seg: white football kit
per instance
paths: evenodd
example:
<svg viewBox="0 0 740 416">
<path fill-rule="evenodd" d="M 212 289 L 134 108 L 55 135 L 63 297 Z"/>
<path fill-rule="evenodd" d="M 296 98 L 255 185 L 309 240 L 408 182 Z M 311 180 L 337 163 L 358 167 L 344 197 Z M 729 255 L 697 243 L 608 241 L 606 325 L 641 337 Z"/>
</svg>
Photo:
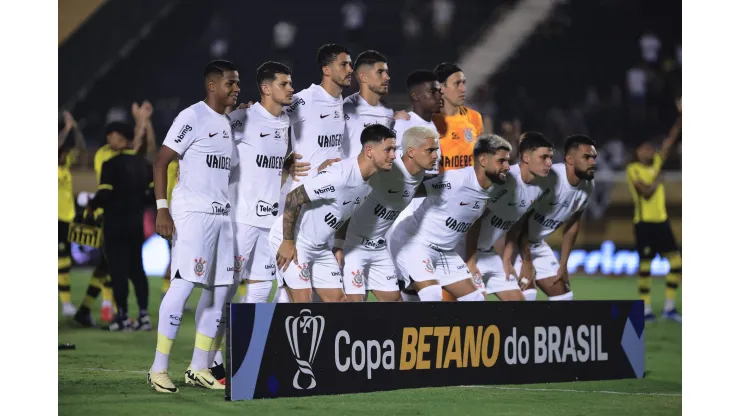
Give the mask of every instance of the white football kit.
<svg viewBox="0 0 740 416">
<path fill-rule="evenodd" d="M 341 271 L 329 243 L 334 240 L 334 235 L 363 203 L 372 189 L 367 181 L 363 180 L 356 157 L 336 163 L 309 179 L 301 181 L 311 202 L 303 206 L 296 224 L 295 235 L 295 243 L 298 256 L 298 265 L 292 262 L 286 271 L 277 270 L 278 286 L 286 285 L 292 289 L 327 288 L 343 288 Z M 280 215 L 272 226 L 269 237 L 273 257 L 275 257 L 283 240 L 283 215 Z"/>
<path fill-rule="evenodd" d="M 506 182 L 502 187 L 487 204 L 487 210 L 481 218 L 481 226 L 477 246 L 477 266 L 481 274 L 482 281 L 473 280 L 479 288 L 487 293 L 496 293 L 511 290 L 520 290 L 517 280 L 512 276 L 505 276 L 502 259 L 499 253 L 495 253 L 494 246 L 495 242 L 502 238 L 517 221 L 528 212 L 535 202 L 550 192 L 546 178 L 537 178 L 529 184 L 523 182 L 520 165 L 513 165 L 508 173 Z M 464 255 L 464 241 L 458 245 L 458 253 Z"/>
<path fill-rule="evenodd" d="M 171 212 L 175 228 L 172 241 L 172 269 L 186 281 L 205 286 L 232 285 L 235 281 L 235 257 L 233 228 L 230 216 L 231 207 L 228 194 L 229 178 L 232 167 L 238 163 L 228 116 L 216 112 L 203 102 L 199 102 L 184 110 L 177 116 L 162 143 L 179 154 L 180 177 L 172 193 Z"/>
<path fill-rule="evenodd" d="M 381 103 L 376 106 L 370 105 L 358 92 L 351 95 L 344 100 L 343 108 L 345 124 L 345 131 L 342 146 L 342 159 L 358 156 L 361 150 L 361 135 L 364 129 L 369 126 L 375 124 L 380 124 L 389 128 L 393 123 L 393 110 L 385 106 Z M 397 137 L 396 143 L 400 145 L 400 139 Z"/>
<path fill-rule="evenodd" d="M 267 281 L 275 279 L 275 263 L 269 247 L 269 232 L 278 215 L 281 183 L 284 161 L 287 151 L 289 119 L 284 110 L 277 118 L 269 113 L 259 102 L 246 109 L 238 109 L 229 114 L 240 163 L 232 173 L 229 190 L 230 198 L 233 203 L 233 216 L 235 224 L 236 270 L 238 280 L 245 279 L 261 281 Z"/>
<path fill-rule="evenodd" d="M 487 202 L 500 189 L 497 185 L 483 190 L 476 177 L 473 166 L 447 172 L 423 183 L 427 192 L 427 196 L 421 206 L 414 211 L 413 215 L 402 220 L 390 238 L 390 251 L 394 257 L 394 262 L 407 287 L 414 281 L 418 282 L 436 279 L 444 286 L 469 278 L 469 272 L 466 265 L 455 249 L 470 227 L 483 213 Z"/>
<path fill-rule="evenodd" d="M 300 177 L 300 181 L 295 181 L 289 176 L 283 186 L 281 204 L 286 194 L 301 185 L 305 180 L 314 176 L 319 166 L 327 159 L 341 158 L 345 127 L 342 96 L 333 97 L 320 85 L 312 84 L 310 87 L 294 95 L 292 104 L 286 108 L 292 128 L 291 141 L 292 153 L 299 154 L 303 157 L 298 162 L 307 162 L 311 165 L 306 177 Z"/>
<path fill-rule="evenodd" d="M 530 249 L 537 280 L 556 276 L 559 268 L 559 263 L 552 250 L 545 240 L 548 236 L 554 232 L 570 219 L 575 213 L 584 211 L 588 203 L 589 198 L 594 186 L 594 181 L 581 180 L 577 187 L 571 186 L 567 179 L 565 164 L 559 163 L 553 165 L 548 177 L 549 187 L 552 191 L 547 195 L 534 204 L 532 214 L 528 222 L 528 238 L 530 242 Z M 521 256 L 519 254 L 515 264 L 517 275 L 521 270 Z"/>
<path fill-rule="evenodd" d="M 365 294 L 367 290 L 390 291 L 398 291 L 399 287 L 394 264 L 387 249 L 387 232 L 402 210 L 409 205 L 424 176 L 423 170 L 414 176 L 409 173 L 401 158 L 395 158 L 391 172 L 379 172 L 370 179 L 372 190 L 366 201 L 353 215 L 349 222 L 344 245 L 344 289 L 346 294 Z"/>
</svg>

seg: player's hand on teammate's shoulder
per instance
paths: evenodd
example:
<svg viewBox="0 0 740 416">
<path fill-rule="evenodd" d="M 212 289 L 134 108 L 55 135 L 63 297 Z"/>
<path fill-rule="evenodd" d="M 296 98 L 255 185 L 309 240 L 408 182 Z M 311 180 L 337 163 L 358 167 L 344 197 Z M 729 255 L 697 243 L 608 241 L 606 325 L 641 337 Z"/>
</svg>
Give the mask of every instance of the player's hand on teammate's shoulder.
<svg viewBox="0 0 740 416">
<path fill-rule="evenodd" d="M 173 220 L 169 211 L 169 209 L 164 208 L 157 211 L 156 222 L 156 230 L 157 234 L 166 239 L 171 241 L 175 229 Z"/>
<path fill-rule="evenodd" d="M 295 245 L 295 241 L 291 240 L 283 240 L 278 250 L 276 257 L 276 267 L 284 272 L 287 270 L 290 263 L 292 260 L 296 265 L 298 264 L 297 257 L 297 251 Z"/>
<path fill-rule="evenodd" d="M 410 120 L 410 116 L 406 110 L 402 110 L 394 112 L 393 119 L 396 120 Z"/>
<path fill-rule="evenodd" d="M 317 170 L 319 172 L 324 170 L 333 164 L 333 163 L 341 161 L 341 159 L 339 158 L 336 158 L 332 159 L 328 159 L 323 162 L 322 163 Z"/>
<path fill-rule="evenodd" d="M 289 167 L 289 173 L 291 177 L 294 181 L 300 181 L 297 177 L 303 176 L 307 176 L 307 173 L 310 169 L 310 163 L 306 162 L 298 162 L 299 159 L 302 159 L 302 155 L 296 153 L 292 153 L 288 158 Z"/>
</svg>

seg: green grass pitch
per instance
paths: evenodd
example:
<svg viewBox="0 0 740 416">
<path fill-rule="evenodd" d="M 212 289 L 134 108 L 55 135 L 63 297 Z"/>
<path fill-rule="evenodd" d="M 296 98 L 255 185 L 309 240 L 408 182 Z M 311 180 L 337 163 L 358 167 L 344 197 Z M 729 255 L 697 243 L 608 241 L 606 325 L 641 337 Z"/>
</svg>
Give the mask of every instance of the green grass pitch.
<svg viewBox="0 0 740 416">
<path fill-rule="evenodd" d="M 675 415 L 681 413 L 681 325 L 660 320 L 646 326 L 646 378 L 639 380 L 561 383 L 531 385 L 433 388 L 400 390 L 387 392 L 288 399 L 257 400 L 241 402 L 225 402 L 223 393 L 184 386 L 183 375 L 191 359 L 194 337 L 193 312 L 186 312 L 171 354 L 170 375 L 181 390 L 176 396 L 156 393 L 146 385 L 146 373 L 152 362 L 156 342 L 156 326 L 161 290 L 161 279 L 150 278 L 150 309 L 155 331 L 143 333 L 107 333 L 98 329 L 82 329 L 66 318 L 59 317 L 58 332 L 59 343 L 67 342 L 76 344 L 76 350 L 58 352 L 59 415 L 155 415 L 199 416 L 207 414 L 232 415 L 254 414 L 267 415 L 302 415 L 306 414 L 337 415 L 452 415 L 485 414 L 508 415 Z M 637 298 L 636 281 L 632 278 L 612 278 L 575 276 L 570 280 L 577 299 L 610 300 Z M 71 276 L 73 300 L 76 305 L 83 298 L 91 269 L 74 269 Z M 653 310 L 662 310 L 664 279 L 653 279 Z M 199 294 L 197 289 L 188 301 L 194 310 Z M 129 310 L 137 312 L 132 291 Z M 92 312 L 97 319 L 100 311 L 96 306 Z"/>
</svg>

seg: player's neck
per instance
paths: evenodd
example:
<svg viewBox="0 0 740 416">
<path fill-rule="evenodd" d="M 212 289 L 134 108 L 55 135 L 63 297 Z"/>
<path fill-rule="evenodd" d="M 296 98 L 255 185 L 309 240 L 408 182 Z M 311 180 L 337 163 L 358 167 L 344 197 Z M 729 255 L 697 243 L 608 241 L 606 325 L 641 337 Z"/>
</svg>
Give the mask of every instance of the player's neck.
<svg viewBox="0 0 740 416">
<path fill-rule="evenodd" d="M 424 112 L 420 107 L 414 106 L 412 111 L 425 121 L 427 122 L 431 122 L 434 113 L 432 112 Z"/>
<path fill-rule="evenodd" d="M 333 97 L 338 98 L 341 94 L 343 89 L 335 83 L 328 77 L 324 77 L 320 85 L 325 91 Z"/>
<path fill-rule="evenodd" d="M 216 99 L 212 97 L 207 97 L 204 101 L 212 110 L 219 114 L 225 114 L 227 106 L 217 103 Z"/>
<path fill-rule="evenodd" d="M 444 105 L 442 111 L 445 116 L 453 116 L 459 114 L 460 110 L 460 107 L 453 104 L 446 100 L 442 100 L 444 101 Z"/>
<path fill-rule="evenodd" d="M 415 176 L 421 172 L 422 168 L 417 165 L 406 155 L 404 155 L 401 159 L 406 169 L 411 176 Z"/>
<path fill-rule="evenodd" d="M 365 157 L 362 154 L 357 157 L 358 165 L 363 179 L 366 183 L 378 170 L 374 165 L 371 160 Z"/>
<path fill-rule="evenodd" d="M 361 85 L 359 94 L 369 105 L 373 106 L 377 106 L 380 102 L 381 96 L 378 94 L 370 90 L 369 87 L 365 87 L 363 83 L 363 85 Z"/>
<path fill-rule="evenodd" d="M 485 170 L 482 168 L 477 166 L 474 168 L 475 172 L 478 183 L 483 189 L 487 189 L 493 186 L 493 181 L 485 174 Z"/>
<path fill-rule="evenodd" d="M 266 98 L 264 98 L 259 102 L 266 111 L 275 117 L 279 116 L 283 109 L 282 105 Z"/>
<path fill-rule="evenodd" d="M 521 164 L 520 173 L 521 178 L 522 180 L 525 184 L 529 184 L 535 180 L 535 175 L 531 173 L 528 167 L 529 166 L 525 164 Z"/>
<path fill-rule="evenodd" d="M 567 170 L 566 168 L 566 175 L 568 182 L 571 186 L 576 187 L 580 184 L 581 180 L 575 173 L 573 169 L 568 168 Z"/>
</svg>

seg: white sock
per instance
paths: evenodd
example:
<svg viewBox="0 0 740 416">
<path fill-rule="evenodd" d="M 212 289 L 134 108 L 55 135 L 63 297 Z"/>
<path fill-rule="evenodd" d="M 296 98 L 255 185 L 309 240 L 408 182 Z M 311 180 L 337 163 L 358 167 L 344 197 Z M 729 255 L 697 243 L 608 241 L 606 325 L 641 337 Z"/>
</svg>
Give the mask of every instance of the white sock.
<svg viewBox="0 0 740 416">
<path fill-rule="evenodd" d="M 420 301 L 420 299 L 418 295 L 414 294 L 407 294 L 406 292 L 402 291 L 401 290 L 401 295 L 403 302 L 416 302 Z"/>
<path fill-rule="evenodd" d="M 290 298 L 287 291 L 285 287 L 278 287 L 275 294 L 273 299 L 273 303 L 291 303 Z"/>
<path fill-rule="evenodd" d="M 216 336 L 218 343 L 217 347 L 209 352 L 208 363 L 218 361 L 219 363 L 223 363 L 223 358 L 221 354 L 221 345 L 222 345 L 226 327 L 225 323 L 228 318 L 227 314 L 226 305 L 230 301 L 227 301 L 233 298 L 238 289 L 238 284 L 235 284 L 228 287 L 225 296 L 224 306 L 222 308 L 222 314 L 219 325 L 217 329 Z M 219 357 L 217 361 L 216 357 Z"/>
<path fill-rule="evenodd" d="M 216 353 L 214 357 L 213 364 L 213 366 L 218 366 L 224 364 L 223 357 L 221 350 L 219 349 Z"/>
<path fill-rule="evenodd" d="M 211 358 L 211 348 L 213 341 L 216 337 L 221 321 L 222 316 L 227 294 L 231 293 L 231 286 L 218 286 L 213 288 L 213 304 L 201 312 L 201 316 L 196 326 L 196 342 L 190 367 L 195 371 L 204 370 L 210 368 L 209 363 L 213 361 Z M 206 295 L 204 290 L 202 297 Z M 204 304 L 208 301 L 203 301 Z"/>
<path fill-rule="evenodd" d="M 467 302 L 470 301 L 485 301 L 485 297 L 481 291 L 477 290 L 475 290 L 475 291 L 463 296 L 458 298 L 457 301 Z"/>
<path fill-rule="evenodd" d="M 644 315 L 648 315 L 648 314 L 652 313 L 652 309 L 650 305 L 646 304 L 645 303 L 644 310 Z"/>
<path fill-rule="evenodd" d="M 152 368 L 152 372 L 166 371 L 168 368 L 168 363 L 169 351 L 180 327 L 182 319 L 182 315 L 186 302 L 194 287 L 193 283 L 180 279 L 175 279 L 162 300 L 159 311 L 158 334 L 157 350 L 155 354 L 155 359 Z"/>
<path fill-rule="evenodd" d="M 522 292 L 524 296 L 526 301 L 535 301 L 537 296 L 537 290 L 535 289 L 528 289 Z"/>
<path fill-rule="evenodd" d="M 272 281 L 262 281 L 258 282 L 247 283 L 247 293 L 245 299 L 245 303 L 266 303 L 272 290 Z"/>
<path fill-rule="evenodd" d="M 675 309 L 675 302 L 674 300 L 666 299 L 665 301 L 663 310 L 666 312 L 670 311 L 674 309 Z"/>
<path fill-rule="evenodd" d="M 437 301 L 441 302 L 443 300 L 442 289 L 440 285 L 439 284 L 428 286 L 418 291 L 418 295 L 421 302 L 432 302 Z"/>
<path fill-rule="evenodd" d="M 573 300 L 574 296 L 572 291 L 571 291 L 561 295 L 549 297 L 549 301 L 568 301 Z"/>
</svg>

